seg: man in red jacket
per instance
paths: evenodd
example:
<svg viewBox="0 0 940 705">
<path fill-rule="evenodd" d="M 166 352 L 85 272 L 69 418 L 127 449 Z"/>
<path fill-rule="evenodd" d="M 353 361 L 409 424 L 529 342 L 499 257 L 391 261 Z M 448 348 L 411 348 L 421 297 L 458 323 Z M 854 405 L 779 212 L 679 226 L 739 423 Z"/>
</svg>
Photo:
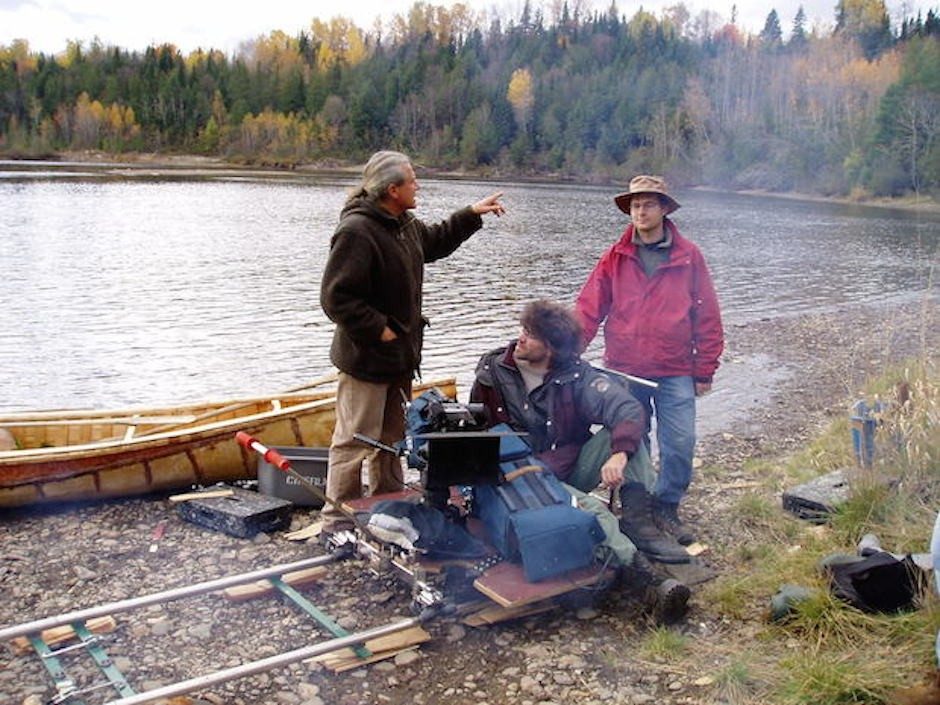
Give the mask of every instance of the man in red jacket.
<svg viewBox="0 0 940 705">
<path fill-rule="evenodd" d="M 707 265 L 698 247 L 681 235 L 668 216 L 681 206 L 669 195 L 665 181 L 661 177 L 641 175 L 631 180 L 628 191 L 615 196 L 615 204 L 633 220 L 619 240 L 602 255 L 577 298 L 576 311 L 583 327 L 585 348 L 603 322 L 605 345 L 604 358 L 606 367 L 657 382 L 656 389 L 633 383 L 630 391 L 646 407 L 649 419 L 655 411 L 660 458 L 660 471 L 655 490 L 654 516 L 659 526 L 687 546 L 695 538 L 679 518 L 678 507 L 691 481 L 695 438 L 695 399 L 709 391 L 723 348 L 723 332 L 718 301 Z M 649 421 L 645 441 L 649 446 Z"/>
</svg>

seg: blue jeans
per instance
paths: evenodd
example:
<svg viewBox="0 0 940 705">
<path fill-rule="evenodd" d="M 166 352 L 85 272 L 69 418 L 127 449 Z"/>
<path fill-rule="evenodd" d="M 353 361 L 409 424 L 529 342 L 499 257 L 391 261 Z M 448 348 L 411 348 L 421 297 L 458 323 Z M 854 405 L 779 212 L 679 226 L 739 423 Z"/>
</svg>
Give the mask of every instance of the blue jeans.
<svg viewBox="0 0 940 705">
<path fill-rule="evenodd" d="M 644 440 L 649 450 L 651 421 L 654 412 L 656 417 L 660 464 L 660 470 L 654 493 L 659 500 L 665 503 L 679 504 L 691 481 L 695 441 L 695 386 L 692 376 L 652 378 L 659 385 L 657 389 L 631 382 L 630 390 L 634 397 L 643 404 L 647 412 L 647 426 Z"/>
<path fill-rule="evenodd" d="M 940 594 L 940 512 L 938 512 L 931 541 L 931 549 L 935 578 L 935 586 L 938 594 Z M 938 630 L 936 641 L 936 655 L 938 668 L 940 666 L 940 630 Z"/>
</svg>

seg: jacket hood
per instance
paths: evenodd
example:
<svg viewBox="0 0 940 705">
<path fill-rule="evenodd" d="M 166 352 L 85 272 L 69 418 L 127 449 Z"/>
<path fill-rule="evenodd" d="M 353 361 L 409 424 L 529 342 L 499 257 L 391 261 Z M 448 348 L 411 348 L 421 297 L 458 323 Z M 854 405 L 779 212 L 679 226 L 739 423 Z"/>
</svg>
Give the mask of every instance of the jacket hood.
<svg viewBox="0 0 940 705">
<path fill-rule="evenodd" d="M 397 219 L 375 202 L 365 197 L 359 196 L 348 200 L 341 210 L 341 220 L 351 215 L 363 215 L 380 221 L 387 225 L 397 225 L 406 222 L 414 217 L 410 212 L 407 212 Z"/>
</svg>

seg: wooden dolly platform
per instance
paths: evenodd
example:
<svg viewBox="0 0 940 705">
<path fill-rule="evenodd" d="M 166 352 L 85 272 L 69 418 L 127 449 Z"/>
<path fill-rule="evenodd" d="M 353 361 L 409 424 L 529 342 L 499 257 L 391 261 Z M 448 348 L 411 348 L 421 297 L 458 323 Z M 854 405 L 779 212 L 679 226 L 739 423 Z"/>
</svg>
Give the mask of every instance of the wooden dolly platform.
<svg viewBox="0 0 940 705">
<path fill-rule="evenodd" d="M 550 610 L 558 606 L 556 599 L 577 590 L 595 588 L 611 582 L 614 572 L 612 568 L 590 567 L 538 582 L 530 582 L 525 579 L 522 566 L 508 561 L 500 561 L 482 571 L 472 581 L 472 587 L 487 601 L 465 601 L 457 606 L 464 615 L 463 622 L 470 626 L 481 626 Z M 422 495 L 413 489 L 400 492 L 373 496 L 346 502 L 344 507 L 355 513 L 366 512 L 379 501 L 389 500 L 420 501 Z M 437 561 L 418 555 L 413 559 L 425 573 L 434 575 L 443 573 L 449 566 L 472 568 L 474 563 L 470 561 Z M 477 537 L 485 540 L 485 531 L 480 521 L 472 517 L 467 520 L 467 529 Z M 494 548 L 490 561 L 499 559 Z"/>
</svg>

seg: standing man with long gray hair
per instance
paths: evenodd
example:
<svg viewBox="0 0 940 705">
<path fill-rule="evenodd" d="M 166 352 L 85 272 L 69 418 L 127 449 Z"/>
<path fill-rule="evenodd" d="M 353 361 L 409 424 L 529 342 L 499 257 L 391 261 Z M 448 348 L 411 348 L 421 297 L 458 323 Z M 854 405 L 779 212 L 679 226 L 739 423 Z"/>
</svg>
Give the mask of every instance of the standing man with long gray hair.
<svg viewBox="0 0 940 705">
<path fill-rule="evenodd" d="M 483 213 L 504 214 L 499 192 L 456 212 L 439 224 L 427 225 L 412 214 L 419 186 L 410 158 L 396 151 L 379 151 L 364 166 L 361 185 L 347 200 L 332 240 L 321 284 L 321 306 L 336 326 L 329 356 L 339 371 L 336 408 L 336 424 L 329 453 L 326 495 L 338 503 L 361 497 L 361 467 L 368 457 L 369 492 L 377 494 L 400 490 L 404 486 L 400 459 L 387 452 L 375 451 L 352 437 L 358 432 L 392 446 L 404 437 L 405 423 L 402 401 L 411 397 L 412 381 L 420 366 L 425 319 L 422 314 L 423 264 L 447 257 L 482 226 Z M 347 527 L 348 521 L 328 503 L 322 512 L 323 530 L 328 534 Z"/>
</svg>

